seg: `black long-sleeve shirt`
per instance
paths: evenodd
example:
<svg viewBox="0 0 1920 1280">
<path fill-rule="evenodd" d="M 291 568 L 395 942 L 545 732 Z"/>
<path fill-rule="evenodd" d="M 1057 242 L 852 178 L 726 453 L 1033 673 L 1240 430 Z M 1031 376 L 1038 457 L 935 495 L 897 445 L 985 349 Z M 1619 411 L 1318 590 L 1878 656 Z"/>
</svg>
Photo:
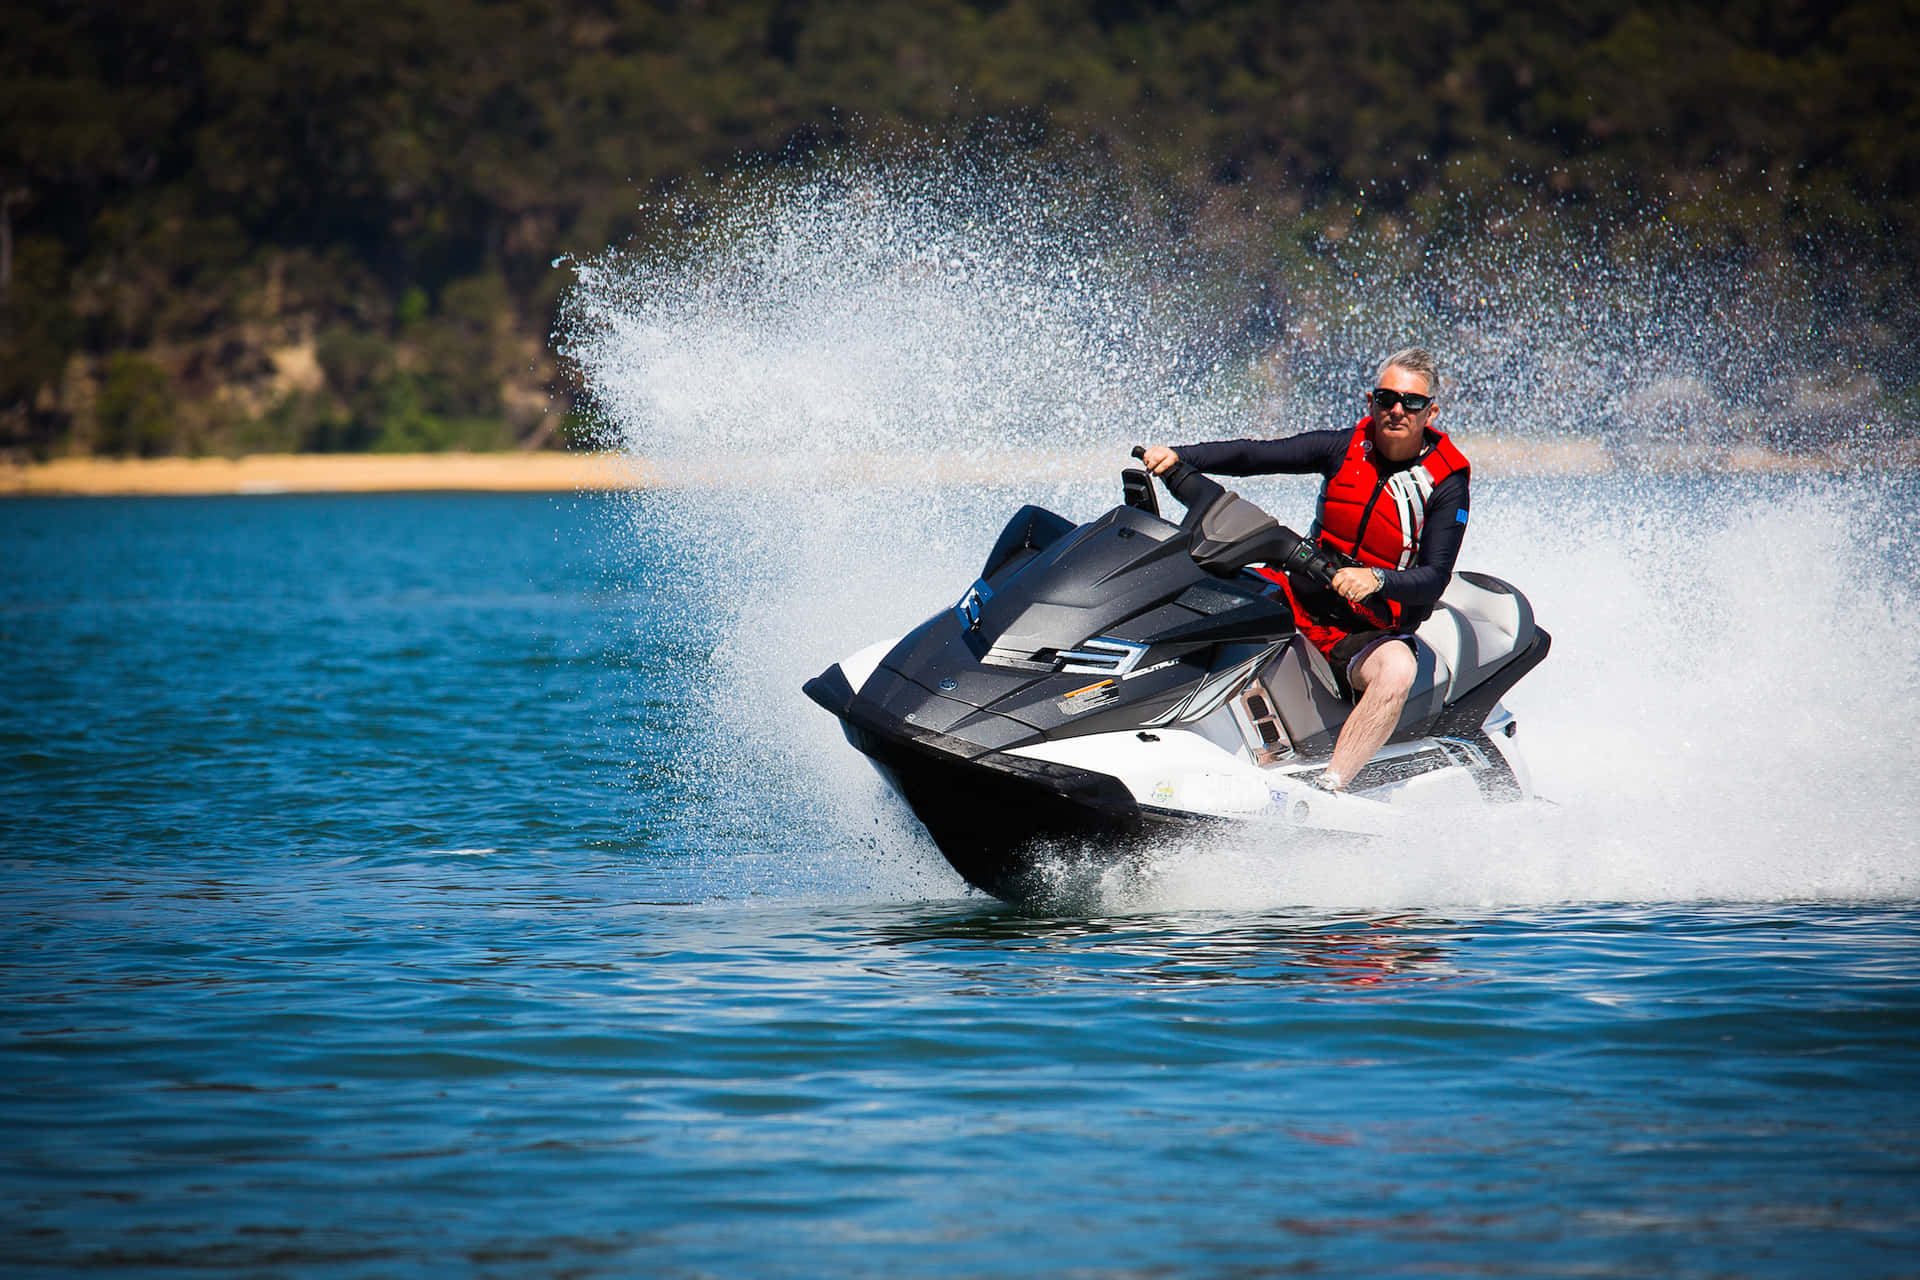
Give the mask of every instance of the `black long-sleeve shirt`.
<svg viewBox="0 0 1920 1280">
<path fill-rule="evenodd" d="M 1402 606 L 1402 630 L 1412 630 L 1429 615 L 1449 582 L 1463 539 L 1469 511 L 1469 472 L 1459 470 L 1436 483 L 1427 502 L 1427 519 L 1418 542 L 1415 564 L 1404 570 L 1381 570 L 1386 581 L 1380 595 Z M 1175 446 L 1178 458 L 1201 471 L 1218 475 L 1317 474 L 1328 480 L 1341 468 L 1352 440 L 1352 430 L 1311 431 L 1274 440 L 1236 440 Z M 1395 464 L 1377 457 L 1374 463 L 1385 477 L 1418 463 L 1419 457 Z"/>
</svg>

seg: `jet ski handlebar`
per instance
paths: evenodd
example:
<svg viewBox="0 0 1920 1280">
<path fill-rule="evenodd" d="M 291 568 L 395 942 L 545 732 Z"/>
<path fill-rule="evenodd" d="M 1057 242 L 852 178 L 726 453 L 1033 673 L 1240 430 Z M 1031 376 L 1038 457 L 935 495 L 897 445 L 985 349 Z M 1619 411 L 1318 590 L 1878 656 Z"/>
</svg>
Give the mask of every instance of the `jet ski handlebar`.
<svg viewBox="0 0 1920 1280">
<path fill-rule="evenodd" d="M 1359 562 L 1336 550 L 1300 536 L 1284 526 L 1277 526 L 1267 540 L 1274 555 L 1265 562 L 1291 575 L 1300 575 L 1319 585 L 1330 589 L 1334 575 L 1343 568 L 1357 567 Z"/>
<path fill-rule="evenodd" d="M 1189 509 L 1182 526 L 1194 534 L 1193 558 L 1206 570 L 1228 574 L 1254 564 L 1266 564 L 1321 587 L 1330 587 L 1335 572 L 1360 563 L 1338 551 L 1297 534 L 1236 494 L 1232 494 L 1186 462 L 1179 460 L 1160 477 L 1172 495 Z M 1144 461 L 1145 447 L 1135 445 L 1131 455 Z"/>
</svg>

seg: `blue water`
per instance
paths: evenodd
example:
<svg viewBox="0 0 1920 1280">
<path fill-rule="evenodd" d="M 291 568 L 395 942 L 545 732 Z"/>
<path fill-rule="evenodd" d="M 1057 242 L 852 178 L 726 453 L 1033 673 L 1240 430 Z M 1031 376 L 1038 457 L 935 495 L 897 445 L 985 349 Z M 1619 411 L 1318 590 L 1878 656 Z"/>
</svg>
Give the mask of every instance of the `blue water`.
<svg viewBox="0 0 1920 1280">
<path fill-rule="evenodd" d="M 1183 891 L 1071 916 L 1029 916 L 966 892 L 885 805 L 839 769 L 844 746 L 788 684 L 747 664 L 741 639 L 665 566 L 688 552 L 640 502 L 536 496 L 9 501 L 0 512 L 0 1083 L 0 1261 L 16 1272 L 737 1276 L 1909 1276 L 1920 1274 L 1920 927 L 1901 800 L 1881 786 L 1854 828 L 1819 810 L 1780 841 L 1811 869 L 1784 881 L 1774 851 L 1626 824 L 1602 842 L 1615 879 L 1558 876 L 1529 897 L 1510 862 L 1551 863 L 1592 831 L 1536 832 L 1475 862 L 1464 852 L 1375 896 L 1310 877 L 1264 895 L 1194 896 L 1206 859 L 1182 864 Z M 1574 723 L 1542 737 L 1542 771 L 1575 815 L 1646 808 L 1660 791 L 1580 795 L 1560 742 L 1625 733 L 1575 699 L 1613 666 L 1569 601 L 1530 718 Z M 1710 812 L 1802 813 L 1704 773 L 1695 792 Z M 1711 698 L 1676 681 L 1672 696 L 1712 750 Z M 766 778 L 755 765 L 817 755 L 821 769 Z M 701 728 L 716 704 L 765 703 Z M 1602 700 L 1658 703 L 1647 685 Z M 1789 701 L 1767 723 L 1793 731 Z"/>
</svg>

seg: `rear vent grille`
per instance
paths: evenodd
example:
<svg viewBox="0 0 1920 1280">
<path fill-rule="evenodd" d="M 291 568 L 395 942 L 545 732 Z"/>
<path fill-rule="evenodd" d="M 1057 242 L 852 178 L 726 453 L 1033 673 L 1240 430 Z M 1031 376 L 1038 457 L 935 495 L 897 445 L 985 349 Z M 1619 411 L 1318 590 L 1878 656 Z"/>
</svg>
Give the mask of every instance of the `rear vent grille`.
<svg viewBox="0 0 1920 1280">
<path fill-rule="evenodd" d="M 1294 748 L 1262 682 L 1256 679 L 1241 694 L 1237 701 L 1238 719 L 1256 765 L 1266 766 L 1294 756 Z"/>
</svg>

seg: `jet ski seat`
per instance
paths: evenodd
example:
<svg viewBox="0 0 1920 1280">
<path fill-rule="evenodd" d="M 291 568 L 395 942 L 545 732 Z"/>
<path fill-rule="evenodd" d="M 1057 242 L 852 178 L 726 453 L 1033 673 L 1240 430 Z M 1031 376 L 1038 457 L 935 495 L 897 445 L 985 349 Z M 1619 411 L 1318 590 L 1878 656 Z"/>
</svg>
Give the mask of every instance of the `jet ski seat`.
<svg viewBox="0 0 1920 1280">
<path fill-rule="evenodd" d="M 1444 687 L 1444 698 L 1450 702 L 1483 681 L 1532 644 L 1535 634 L 1534 614 L 1525 598 L 1503 581 L 1481 573 L 1457 570 L 1431 616 L 1418 627 L 1416 636 L 1437 655 L 1441 669 L 1435 672 L 1435 683 Z"/>
</svg>

